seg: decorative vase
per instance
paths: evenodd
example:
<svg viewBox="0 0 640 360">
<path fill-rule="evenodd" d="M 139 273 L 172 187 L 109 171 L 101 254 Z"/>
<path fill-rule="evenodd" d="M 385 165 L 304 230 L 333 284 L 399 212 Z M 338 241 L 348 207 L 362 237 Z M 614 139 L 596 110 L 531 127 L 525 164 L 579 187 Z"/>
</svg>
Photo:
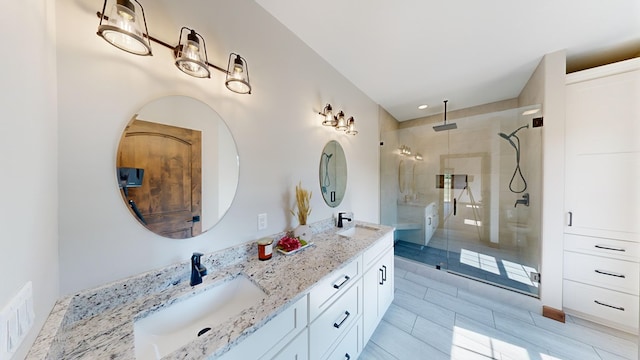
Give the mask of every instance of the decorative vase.
<svg viewBox="0 0 640 360">
<path fill-rule="evenodd" d="M 294 236 L 299 238 L 308 242 L 310 241 L 312 237 L 312 233 L 311 229 L 308 225 L 304 224 L 306 225 L 300 225 L 294 229 Z"/>
</svg>

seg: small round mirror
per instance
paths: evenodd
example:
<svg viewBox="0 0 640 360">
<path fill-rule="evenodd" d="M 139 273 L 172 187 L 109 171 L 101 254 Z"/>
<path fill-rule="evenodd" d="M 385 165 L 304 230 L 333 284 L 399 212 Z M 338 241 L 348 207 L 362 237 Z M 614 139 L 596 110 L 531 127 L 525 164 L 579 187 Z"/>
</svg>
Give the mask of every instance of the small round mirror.
<svg viewBox="0 0 640 360">
<path fill-rule="evenodd" d="M 319 172 L 320 176 L 320 187 L 323 198 L 326 204 L 331 207 L 337 207 L 342 201 L 345 194 L 347 179 L 347 167 L 345 155 L 342 147 L 337 141 L 333 140 L 326 144 L 321 155 Z"/>
<path fill-rule="evenodd" d="M 218 223 L 230 207 L 235 196 L 239 177 L 239 162 L 236 144 L 225 122 L 215 111 L 201 101 L 186 96 L 171 96 L 158 99 L 146 105 L 132 118 L 122 134 L 117 153 L 116 176 L 122 197 L 131 214 L 150 231 L 167 238 L 182 239 L 196 236 L 210 229 Z"/>
</svg>

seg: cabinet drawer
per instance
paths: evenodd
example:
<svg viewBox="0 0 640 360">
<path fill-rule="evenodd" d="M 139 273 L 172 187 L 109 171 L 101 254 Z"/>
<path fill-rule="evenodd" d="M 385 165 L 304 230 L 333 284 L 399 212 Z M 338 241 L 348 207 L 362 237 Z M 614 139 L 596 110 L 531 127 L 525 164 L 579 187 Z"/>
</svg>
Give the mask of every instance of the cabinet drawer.
<svg viewBox="0 0 640 360">
<path fill-rule="evenodd" d="M 370 249 L 366 250 L 363 256 L 363 270 L 367 271 L 366 270 L 373 265 L 376 260 L 383 254 L 386 249 L 393 246 L 393 231 L 384 236 L 373 245 Z"/>
<path fill-rule="evenodd" d="M 574 310 L 603 320 L 605 324 L 612 322 L 618 324 L 623 325 L 625 328 L 638 329 L 639 304 L 639 300 L 638 296 L 626 294 L 593 286 L 579 283 L 568 280 L 564 280 L 563 285 L 563 306 L 568 309 Z"/>
<path fill-rule="evenodd" d="M 640 283 L 640 266 L 638 263 L 589 255 L 567 251 L 564 251 L 564 278 L 610 289 L 628 293 L 637 296 Z"/>
<path fill-rule="evenodd" d="M 361 347 L 358 343 L 359 337 L 360 325 L 361 324 L 357 323 L 347 332 L 346 336 L 342 339 L 338 345 L 333 351 L 326 359 L 329 360 L 356 360 L 358 354 Z"/>
<path fill-rule="evenodd" d="M 564 246 L 565 250 L 587 253 L 593 255 L 602 256 L 637 262 L 640 261 L 640 244 L 636 242 L 616 240 L 612 239 L 569 234 L 564 234 Z"/>
<path fill-rule="evenodd" d="M 340 269 L 332 273 L 326 278 L 320 281 L 309 293 L 309 309 L 310 321 L 312 321 L 326 309 L 335 298 L 346 291 L 361 275 L 360 257 Z"/>
<path fill-rule="evenodd" d="M 355 284 L 351 287 L 341 296 L 321 315 L 310 325 L 310 351 L 311 359 L 319 359 L 324 357 L 333 343 L 360 318 L 360 314 L 361 282 Z"/>
</svg>

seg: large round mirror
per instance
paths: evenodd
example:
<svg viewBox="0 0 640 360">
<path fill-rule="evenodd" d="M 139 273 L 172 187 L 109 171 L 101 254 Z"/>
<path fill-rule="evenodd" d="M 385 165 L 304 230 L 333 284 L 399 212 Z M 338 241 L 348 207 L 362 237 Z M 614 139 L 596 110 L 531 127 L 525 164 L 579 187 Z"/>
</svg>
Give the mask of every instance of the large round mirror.
<svg viewBox="0 0 640 360">
<path fill-rule="evenodd" d="M 331 207 L 337 207 L 342 201 L 345 194 L 347 179 L 347 167 L 345 155 L 342 147 L 337 141 L 333 140 L 326 144 L 321 155 L 319 172 L 320 176 L 320 186 L 322 195 L 325 203 Z"/>
<path fill-rule="evenodd" d="M 150 231 L 167 238 L 182 239 L 196 236 L 215 226 L 228 210 L 235 196 L 239 177 L 239 159 L 235 142 L 225 122 L 212 108 L 198 100 L 183 96 L 171 96 L 158 99 L 146 105 L 133 116 L 122 134 L 117 153 L 116 176 L 122 197 L 131 214 Z"/>
</svg>

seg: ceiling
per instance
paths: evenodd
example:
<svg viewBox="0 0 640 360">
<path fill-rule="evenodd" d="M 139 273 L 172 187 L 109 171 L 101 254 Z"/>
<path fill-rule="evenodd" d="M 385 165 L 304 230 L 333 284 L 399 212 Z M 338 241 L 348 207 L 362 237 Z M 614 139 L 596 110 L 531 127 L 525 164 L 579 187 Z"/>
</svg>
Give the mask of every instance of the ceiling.
<svg viewBox="0 0 640 360">
<path fill-rule="evenodd" d="M 348 79 L 398 120 L 403 121 L 442 112 L 444 99 L 448 99 L 448 110 L 455 110 L 517 97 L 544 55 L 566 49 L 568 70 L 578 70 L 613 59 L 622 59 L 640 55 L 640 0 L 482 0 L 454 0 L 444 1 L 422 0 L 327 0 L 319 1 L 281 0 L 255 0 L 264 8 Z M 419 104 L 429 104 L 426 110 L 417 110 Z"/>
</svg>

